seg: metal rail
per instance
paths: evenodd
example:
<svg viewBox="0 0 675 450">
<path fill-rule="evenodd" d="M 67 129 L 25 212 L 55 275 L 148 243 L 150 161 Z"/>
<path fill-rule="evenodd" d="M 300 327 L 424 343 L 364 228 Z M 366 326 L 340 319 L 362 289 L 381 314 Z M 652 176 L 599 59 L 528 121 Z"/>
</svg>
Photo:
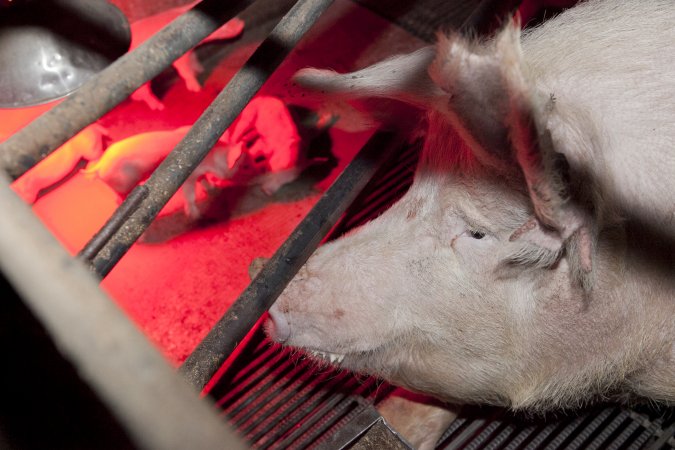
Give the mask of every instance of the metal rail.
<svg viewBox="0 0 675 450">
<path fill-rule="evenodd" d="M 384 161 L 390 157 L 397 145 L 401 145 L 402 137 L 387 133 L 378 133 L 371 139 L 327 191 L 250 284 L 187 359 L 180 369 L 192 385 L 201 390 L 251 329 L 255 323 L 269 308 L 337 221 L 349 205 L 365 186 Z"/>
<path fill-rule="evenodd" d="M 213 146 L 267 79 L 326 8 L 331 4 L 333 0 L 299 0 L 282 19 L 269 36 L 258 48 L 243 67 L 237 73 L 195 123 L 185 137 L 152 174 L 145 184 L 150 193 L 125 224 L 114 233 L 92 261 L 92 269 L 102 277 L 106 276 L 147 228 L 163 207 L 208 153 Z M 119 209 L 126 208 L 127 199 Z M 117 220 L 117 211 L 111 220 Z"/>
<path fill-rule="evenodd" d="M 58 348 L 68 360 L 74 364 L 83 380 L 89 385 L 113 414 L 139 448 L 156 449 L 215 448 L 240 449 L 246 448 L 219 417 L 210 403 L 195 396 L 194 392 L 176 373 L 121 310 L 99 289 L 97 282 L 80 262 L 72 258 L 32 212 L 10 189 L 7 177 L 0 173 L 0 202 L 5 213 L 0 216 L 0 269 L 30 309 L 45 327 Z"/>
<path fill-rule="evenodd" d="M 133 213 L 139 208 L 141 204 L 148 196 L 149 192 L 147 186 L 141 185 L 132 191 L 123 204 L 115 211 L 113 215 L 95 235 L 90 240 L 81 251 L 78 255 L 79 258 L 88 261 L 92 260 L 109 240 L 126 222 Z"/>
<path fill-rule="evenodd" d="M 94 76 L 70 96 L 0 144 L 0 165 L 15 180 L 77 133 L 115 107 L 139 87 L 159 74 L 175 60 L 192 48 L 250 4 L 252 0 L 204 0 L 170 23 L 133 51 L 120 58 L 103 71 Z"/>
</svg>

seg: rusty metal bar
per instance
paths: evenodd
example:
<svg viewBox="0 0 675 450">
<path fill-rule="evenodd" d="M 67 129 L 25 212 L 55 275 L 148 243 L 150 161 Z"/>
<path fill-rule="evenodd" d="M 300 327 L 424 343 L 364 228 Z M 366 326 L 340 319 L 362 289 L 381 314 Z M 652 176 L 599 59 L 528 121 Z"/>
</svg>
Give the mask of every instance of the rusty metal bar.
<svg viewBox="0 0 675 450">
<path fill-rule="evenodd" d="M 205 0 L 173 21 L 136 49 L 120 58 L 103 71 L 94 76 L 70 96 L 0 144 L 0 164 L 12 178 L 16 179 L 77 133 L 112 109 L 139 87 L 159 74 L 175 60 L 192 48 L 250 4 L 252 0 Z"/>
<path fill-rule="evenodd" d="M 402 145 L 403 139 L 388 133 L 378 133 L 372 138 L 331 186 L 256 277 L 183 364 L 180 370 L 192 385 L 201 390 L 251 329 L 256 322 L 269 308 L 351 203 L 386 159 L 390 157 L 397 145 Z"/>
<path fill-rule="evenodd" d="M 76 368 L 83 380 L 88 384 L 126 430 L 138 448 L 151 449 L 217 448 L 240 449 L 246 448 L 218 416 L 209 401 L 198 397 L 122 312 L 99 288 L 96 280 L 79 261 L 73 259 L 44 227 L 31 211 L 9 188 L 9 179 L 0 173 L 0 203 L 4 211 L 0 218 L 0 269 L 33 313 L 42 323 L 61 352 Z"/>
<path fill-rule="evenodd" d="M 106 276 L 147 228 L 162 208 L 209 152 L 213 146 L 267 79 L 326 8 L 331 4 L 333 0 L 299 0 L 282 19 L 269 36 L 258 48 L 243 67 L 232 79 L 200 117 L 184 138 L 159 166 L 145 184 L 150 192 L 147 198 L 119 231 L 115 233 L 92 261 L 92 269 L 102 277 Z"/>
</svg>

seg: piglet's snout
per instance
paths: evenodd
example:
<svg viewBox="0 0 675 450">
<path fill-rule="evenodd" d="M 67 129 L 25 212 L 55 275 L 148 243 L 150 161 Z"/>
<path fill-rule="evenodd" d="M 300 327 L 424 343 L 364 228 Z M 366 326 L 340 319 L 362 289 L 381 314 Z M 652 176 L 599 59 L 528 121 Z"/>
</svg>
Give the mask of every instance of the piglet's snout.
<svg viewBox="0 0 675 450">
<path fill-rule="evenodd" d="M 291 330 L 288 322 L 283 313 L 278 308 L 278 303 L 276 303 L 269 309 L 269 318 L 265 325 L 266 330 L 268 335 L 272 340 L 283 343 L 289 339 Z"/>
</svg>

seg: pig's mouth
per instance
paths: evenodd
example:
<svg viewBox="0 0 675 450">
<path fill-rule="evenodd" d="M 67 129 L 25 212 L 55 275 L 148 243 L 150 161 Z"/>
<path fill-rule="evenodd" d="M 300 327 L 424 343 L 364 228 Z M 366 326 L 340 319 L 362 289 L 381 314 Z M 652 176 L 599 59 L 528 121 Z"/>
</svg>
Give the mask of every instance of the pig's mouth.
<svg viewBox="0 0 675 450">
<path fill-rule="evenodd" d="M 285 321 L 274 320 L 275 314 L 272 312 L 269 319 L 265 323 L 264 327 L 267 335 L 271 339 L 285 345 L 290 335 L 290 328 Z M 303 347 L 298 347 L 307 355 L 313 359 L 322 362 L 326 362 L 336 366 L 341 364 L 345 358 L 346 354 L 341 354 L 320 350 Z"/>
<path fill-rule="evenodd" d="M 347 368 L 350 366 L 360 367 L 362 364 L 362 360 L 366 360 L 380 349 L 372 349 L 363 352 L 359 351 L 354 352 L 338 353 L 320 349 L 298 345 L 291 340 L 291 328 L 289 323 L 284 316 L 278 309 L 276 304 L 270 308 L 268 318 L 265 322 L 264 326 L 266 333 L 270 339 L 284 345 L 288 345 L 298 348 L 311 358 L 321 363 L 328 363 L 332 365 Z"/>
<path fill-rule="evenodd" d="M 315 358 L 319 359 L 319 360 L 328 362 L 334 365 L 340 365 L 343 361 L 346 355 L 344 354 L 338 354 L 327 352 L 315 350 L 305 349 L 305 352 L 309 354 Z"/>
</svg>

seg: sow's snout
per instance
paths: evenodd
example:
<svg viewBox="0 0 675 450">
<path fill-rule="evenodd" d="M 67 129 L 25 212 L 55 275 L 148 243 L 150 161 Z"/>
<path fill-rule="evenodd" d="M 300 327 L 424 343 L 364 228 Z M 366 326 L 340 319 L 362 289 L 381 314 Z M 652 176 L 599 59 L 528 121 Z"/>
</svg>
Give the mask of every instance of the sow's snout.
<svg viewBox="0 0 675 450">
<path fill-rule="evenodd" d="M 265 329 L 268 336 L 273 340 L 281 343 L 285 343 L 289 339 L 291 331 L 288 321 L 280 309 L 277 302 L 269 309 L 269 317 L 265 324 Z"/>
</svg>

